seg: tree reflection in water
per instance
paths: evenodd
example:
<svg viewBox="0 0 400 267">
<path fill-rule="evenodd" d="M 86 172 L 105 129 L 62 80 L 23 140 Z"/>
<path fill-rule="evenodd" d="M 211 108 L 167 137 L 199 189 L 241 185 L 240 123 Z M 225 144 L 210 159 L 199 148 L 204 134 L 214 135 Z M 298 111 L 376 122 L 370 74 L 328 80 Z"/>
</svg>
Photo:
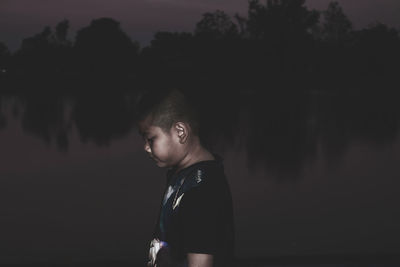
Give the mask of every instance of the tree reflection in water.
<svg viewBox="0 0 400 267">
<path fill-rule="evenodd" d="M 333 164 L 343 156 L 350 144 L 358 142 L 379 146 L 390 145 L 396 140 L 400 111 L 394 97 L 390 95 L 377 96 L 373 94 L 351 94 L 322 92 L 269 94 L 245 94 L 235 90 L 228 91 L 205 90 L 201 91 L 189 90 L 188 95 L 201 111 L 202 130 L 201 134 L 204 141 L 210 148 L 221 152 L 227 148 L 233 147 L 239 141 L 247 156 L 249 170 L 260 166 L 280 177 L 299 177 L 306 164 L 314 162 L 319 152 Z M 113 93 L 100 92 L 70 95 L 50 94 L 37 95 L 29 94 L 20 95 L 16 98 L 21 110 L 20 121 L 24 132 L 39 138 L 50 144 L 54 142 L 60 151 L 68 151 L 68 137 L 75 128 L 83 143 L 92 142 L 99 146 L 109 145 L 112 141 L 126 136 L 135 130 L 134 117 L 135 102 L 139 91 L 119 91 Z M 1 130 L 7 126 L 6 104 L 13 99 L 9 96 L 2 96 L 0 119 Z"/>
</svg>

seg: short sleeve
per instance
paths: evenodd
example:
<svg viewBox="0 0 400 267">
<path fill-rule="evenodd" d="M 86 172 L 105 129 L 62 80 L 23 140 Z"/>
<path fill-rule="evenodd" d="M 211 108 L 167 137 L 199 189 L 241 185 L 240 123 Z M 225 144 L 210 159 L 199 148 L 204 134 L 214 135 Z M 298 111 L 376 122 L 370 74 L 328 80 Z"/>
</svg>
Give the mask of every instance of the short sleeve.
<svg viewBox="0 0 400 267">
<path fill-rule="evenodd" d="M 183 251 L 187 253 L 215 254 L 217 249 L 218 225 L 218 202 L 216 189 L 208 184 L 205 183 L 186 192 L 181 201 L 181 205 L 179 213 L 180 225 L 180 233 Z"/>
</svg>

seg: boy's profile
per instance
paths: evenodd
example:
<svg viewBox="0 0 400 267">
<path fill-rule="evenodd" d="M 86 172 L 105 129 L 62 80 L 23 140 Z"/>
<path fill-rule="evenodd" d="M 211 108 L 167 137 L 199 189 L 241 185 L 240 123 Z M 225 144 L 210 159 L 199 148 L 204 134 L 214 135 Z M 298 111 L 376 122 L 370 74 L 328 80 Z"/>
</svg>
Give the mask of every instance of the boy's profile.
<svg viewBox="0 0 400 267">
<path fill-rule="evenodd" d="M 202 144 L 199 137 L 199 131 L 200 127 L 197 113 L 182 92 L 175 90 L 169 90 L 159 94 L 150 94 L 142 98 L 138 106 L 137 121 L 139 132 L 144 139 L 144 150 L 157 166 L 167 168 L 167 182 L 154 235 L 150 245 L 149 260 L 148 266 L 197 266 L 201 267 L 216 266 L 232 266 L 234 237 L 232 203 L 231 193 L 225 176 L 221 157 L 207 150 Z"/>
</svg>

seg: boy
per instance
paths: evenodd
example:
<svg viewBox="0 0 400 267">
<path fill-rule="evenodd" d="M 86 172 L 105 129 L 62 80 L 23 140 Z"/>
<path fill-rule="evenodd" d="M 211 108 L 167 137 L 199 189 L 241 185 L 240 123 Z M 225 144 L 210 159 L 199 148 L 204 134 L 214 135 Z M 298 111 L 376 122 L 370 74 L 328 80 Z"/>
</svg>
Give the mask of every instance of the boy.
<svg viewBox="0 0 400 267">
<path fill-rule="evenodd" d="M 151 244 L 148 266 L 155 266 L 159 267 L 170 266 L 208 267 L 213 266 L 232 266 L 234 236 L 232 202 L 230 190 L 225 176 L 221 157 L 207 150 L 202 144 L 199 137 L 199 125 L 196 113 L 183 94 L 177 90 L 173 90 L 157 95 L 151 95 L 143 98 L 139 106 L 138 123 L 139 132 L 144 138 L 144 150 L 155 162 L 157 166 L 168 168 L 167 175 L 167 184 L 160 210 L 159 217 Z"/>
</svg>

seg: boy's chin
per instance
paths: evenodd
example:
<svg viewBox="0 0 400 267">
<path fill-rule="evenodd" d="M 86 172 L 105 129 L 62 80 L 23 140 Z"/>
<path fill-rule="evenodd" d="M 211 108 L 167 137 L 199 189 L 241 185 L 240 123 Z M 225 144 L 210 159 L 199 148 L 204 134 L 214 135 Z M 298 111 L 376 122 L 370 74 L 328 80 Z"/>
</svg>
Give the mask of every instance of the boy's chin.
<svg viewBox="0 0 400 267">
<path fill-rule="evenodd" d="M 164 163 L 156 160 L 154 161 L 157 166 L 161 168 L 166 167 L 168 166 Z"/>
<path fill-rule="evenodd" d="M 156 167 L 163 168 L 171 168 L 174 166 L 171 166 L 163 162 L 157 161 L 154 163 L 158 166 Z"/>
</svg>

